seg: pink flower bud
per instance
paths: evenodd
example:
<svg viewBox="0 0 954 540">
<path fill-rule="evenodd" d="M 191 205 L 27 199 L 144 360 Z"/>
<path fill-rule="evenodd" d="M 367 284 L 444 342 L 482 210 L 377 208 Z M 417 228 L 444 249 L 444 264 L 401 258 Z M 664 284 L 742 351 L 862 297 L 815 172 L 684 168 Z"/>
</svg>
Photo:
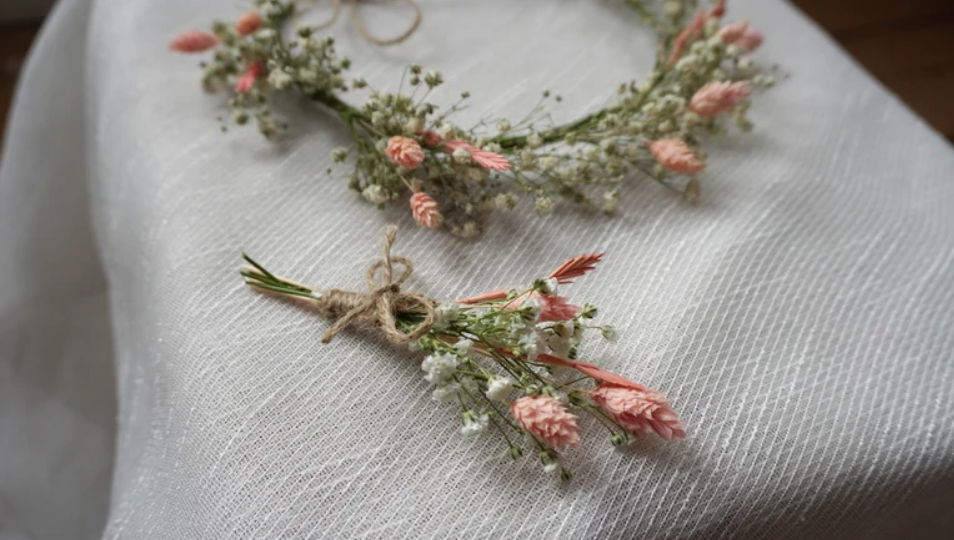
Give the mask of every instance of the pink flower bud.
<svg viewBox="0 0 954 540">
<path fill-rule="evenodd" d="M 747 20 L 743 20 L 730 23 L 725 25 L 718 31 L 717 36 L 727 45 L 736 44 L 750 26 Z"/>
<path fill-rule="evenodd" d="M 689 102 L 689 110 L 703 117 L 714 117 L 733 108 L 741 101 L 747 98 L 751 91 L 750 86 L 745 82 L 721 82 L 717 83 L 708 83 L 698 90 Z"/>
<path fill-rule="evenodd" d="M 256 11 L 252 10 L 247 12 L 240 16 L 236 23 L 236 30 L 240 36 L 247 36 L 255 32 L 260 28 L 263 21 L 262 16 Z"/>
<path fill-rule="evenodd" d="M 578 432 L 577 417 L 571 413 L 560 403 L 556 399 L 546 396 L 525 396 L 511 403 L 510 412 L 516 422 L 528 433 L 541 440 L 550 447 L 561 450 L 568 446 L 576 448 L 580 445 L 580 437 Z"/>
<path fill-rule="evenodd" d="M 170 50 L 181 53 L 193 53 L 205 51 L 216 46 L 219 41 L 217 37 L 206 32 L 192 30 L 181 33 L 170 44 Z"/>
<path fill-rule="evenodd" d="M 648 146 L 649 150 L 661 165 L 670 170 L 678 173 L 691 174 L 696 174 L 705 170 L 705 164 L 682 140 L 676 139 L 665 139 L 652 142 Z"/>
<path fill-rule="evenodd" d="M 541 309 L 539 318 L 540 322 L 553 322 L 571 320 L 578 316 L 582 310 L 580 307 L 569 303 L 568 299 L 564 297 L 548 295 L 543 295 L 536 291 L 528 295 L 525 294 L 515 299 L 504 307 L 505 310 L 512 311 L 519 309 L 525 301 L 532 298 L 540 301 L 541 305 Z"/>
<path fill-rule="evenodd" d="M 750 27 L 742 35 L 738 40 L 736 44 L 744 48 L 746 51 L 751 52 L 758 48 L 764 40 L 762 34 L 756 30 Z"/>
<path fill-rule="evenodd" d="M 248 93 L 254 86 L 257 80 L 265 75 L 265 66 L 263 62 L 253 62 L 238 78 L 235 85 L 235 91 L 238 93 Z"/>
<path fill-rule="evenodd" d="M 396 164 L 409 169 L 417 168 L 423 161 L 425 156 L 419 144 L 413 139 L 399 136 L 395 136 L 390 138 L 385 149 L 385 153 L 389 160 Z"/>
<path fill-rule="evenodd" d="M 648 388 L 637 389 L 601 383 L 591 393 L 592 400 L 628 432 L 635 435 L 655 433 L 666 440 L 685 438 L 684 426 L 679 420 L 676 412 L 667 405 L 668 401 L 660 394 Z"/>
<path fill-rule="evenodd" d="M 471 160 L 486 169 L 502 171 L 509 170 L 512 166 L 504 156 L 493 152 L 485 151 L 465 141 L 455 140 L 445 142 L 445 148 L 449 153 L 453 153 L 457 148 L 463 148 L 469 152 Z"/>
<path fill-rule="evenodd" d="M 431 229 L 435 229 L 441 225 L 443 218 L 439 210 L 437 202 L 429 195 L 423 192 L 416 192 L 410 199 L 410 204 L 414 218 L 420 226 Z"/>
</svg>

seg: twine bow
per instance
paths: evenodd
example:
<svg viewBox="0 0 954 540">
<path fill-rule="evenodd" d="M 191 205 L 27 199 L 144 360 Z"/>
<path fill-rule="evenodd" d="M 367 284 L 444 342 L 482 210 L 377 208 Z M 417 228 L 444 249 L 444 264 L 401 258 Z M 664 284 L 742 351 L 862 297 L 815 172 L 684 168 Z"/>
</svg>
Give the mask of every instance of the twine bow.
<svg viewBox="0 0 954 540">
<path fill-rule="evenodd" d="M 401 293 L 400 286 L 413 274 L 413 264 L 409 259 L 391 255 L 391 247 L 395 240 L 398 228 L 391 224 L 386 231 L 383 252 L 383 259 L 376 262 L 368 269 L 367 282 L 370 290 L 367 294 L 333 289 L 322 292 L 317 301 L 317 305 L 324 315 L 337 320 L 321 339 L 322 343 L 329 343 L 337 333 L 355 321 L 373 322 L 378 326 L 390 342 L 397 344 L 405 344 L 422 336 L 431 328 L 435 319 L 435 304 L 420 293 Z M 425 318 L 410 332 L 406 333 L 397 328 L 395 313 L 406 310 L 419 305 L 425 312 Z M 401 264 L 405 268 L 396 280 L 393 276 L 393 263 Z M 381 277 L 380 283 L 377 278 L 380 271 Z"/>
<path fill-rule="evenodd" d="M 354 25 L 366 40 L 379 46 L 388 46 L 401 43 L 411 36 L 418 28 L 422 19 L 422 10 L 415 0 L 401 0 L 412 8 L 415 13 L 415 18 L 410 27 L 403 33 L 395 38 L 383 39 L 373 36 L 358 14 L 358 5 L 362 3 L 382 4 L 392 4 L 399 0 L 334 0 L 334 9 L 331 20 L 314 28 L 316 30 L 323 30 L 335 24 L 340 16 L 342 4 L 348 4 L 350 8 L 350 17 Z M 314 4 L 318 4 L 322 0 L 313 0 Z"/>
</svg>

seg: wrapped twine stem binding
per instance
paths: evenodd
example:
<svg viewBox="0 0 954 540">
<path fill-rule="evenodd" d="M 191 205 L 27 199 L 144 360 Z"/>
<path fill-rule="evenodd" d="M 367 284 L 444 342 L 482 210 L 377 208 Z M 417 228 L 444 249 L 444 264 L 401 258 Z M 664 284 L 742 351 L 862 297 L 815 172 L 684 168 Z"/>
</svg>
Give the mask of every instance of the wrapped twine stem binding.
<svg viewBox="0 0 954 540">
<path fill-rule="evenodd" d="M 261 291 L 311 301 L 321 314 L 336 322 L 322 337 L 322 343 L 328 343 L 343 329 L 353 323 L 377 327 L 391 343 L 401 345 L 417 340 L 429 331 L 435 321 L 435 303 L 419 293 L 403 293 L 400 286 L 413 274 L 413 262 L 406 258 L 392 255 L 391 248 L 396 239 L 398 227 L 391 225 L 386 228 L 382 259 L 374 263 L 368 270 L 366 279 L 369 291 L 364 293 L 334 289 L 323 290 L 311 288 L 273 275 L 249 257 L 242 255 L 250 266 L 244 266 L 241 272 L 247 284 Z M 420 313 L 422 318 L 413 328 L 406 332 L 399 328 L 396 314 L 412 312 Z M 403 270 L 395 279 L 394 264 L 402 265 Z"/>
</svg>

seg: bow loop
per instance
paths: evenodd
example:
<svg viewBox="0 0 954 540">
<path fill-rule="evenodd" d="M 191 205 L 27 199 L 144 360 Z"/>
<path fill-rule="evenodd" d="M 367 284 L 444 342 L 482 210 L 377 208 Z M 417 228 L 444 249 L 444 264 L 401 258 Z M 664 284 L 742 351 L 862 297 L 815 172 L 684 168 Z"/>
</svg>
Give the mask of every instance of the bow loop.
<svg viewBox="0 0 954 540">
<path fill-rule="evenodd" d="M 436 316 L 434 303 L 421 294 L 414 293 L 410 294 L 401 292 L 401 286 L 413 273 L 413 263 L 408 259 L 391 255 L 391 247 L 397 236 L 397 227 L 392 225 L 386 229 L 382 260 L 377 261 L 369 268 L 367 276 L 368 293 L 360 293 L 337 290 L 329 290 L 318 299 L 318 307 L 337 320 L 321 339 L 324 344 L 330 342 L 338 332 L 356 320 L 375 322 L 391 343 L 404 344 L 421 337 L 432 327 Z M 424 310 L 424 319 L 411 331 L 406 333 L 397 328 L 396 311 L 405 310 L 418 306 Z M 395 263 L 400 264 L 404 269 L 396 279 L 393 278 L 393 267 Z"/>
</svg>

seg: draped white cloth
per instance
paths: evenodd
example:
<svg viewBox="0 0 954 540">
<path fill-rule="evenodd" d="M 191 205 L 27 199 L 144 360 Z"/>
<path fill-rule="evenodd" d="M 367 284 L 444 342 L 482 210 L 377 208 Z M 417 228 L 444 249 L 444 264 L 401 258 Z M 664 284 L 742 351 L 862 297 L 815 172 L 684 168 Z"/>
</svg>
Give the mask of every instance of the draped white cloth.
<svg viewBox="0 0 954 540">
<path fill-rule="evenodd" d="M 329 150 L 348 141 L 335 118 L 303 100 L 280 104 L 293 129 L 281 143 L 267 143 L 253 129 L 218 133 L 223 98 L 199 92 L 196 59 L 169 54 L 166 42 L 179 31 L 237 15 L 248 7 L 227 0 L 62 0 L 43 29 L 23 74 L 4 149 L 0 193 L 0 539 L 469 538 L 950 538 L 954 523 L 954 155 L 950 146 L 852 62 L 805 18 L 780 0 L 740 0 L 731 4 L 729 18 L 748 18 L 768 36 L 757 57 L 791 75 L 755 102 L 755 134 L 729 136 L 713 145 L 699 206 L 689 206 L 651 182 L 634 179 L 624 191 L 620 216 L 609 218 L 562 206 L 542 219 L 525 210 L 499 216 L 472 242 L 414 227 L 404 207 L 380 213 L 346 188 L 343 167 L 328 177 Z M 454 408 L 432 402 L 415 354 L 392 348 L 366 331 L 345 331 L 326 347 L 317 341 L 329 324 L 307 312 L 246 290 L 236 272 L 243 249 L 285 276 L 317 285 L 360 288 L 389 220 L 404 226 L 394 252 L 417 261 L 413 288 L 446 299 L 526 282 L 581 251 L 606 250 L 605 264 L 566 292 L 602 307 L 598 320 L 618 326 L 620 342 L 587 346 L 583 357 L 665 392 L 688 426 L 686 442 L 647 440 L 624 452 L 615 451 L 597 427 L 586 424 L 583 448 L 567 456 L 576 478 L 568 487 L 543 474 L 532 456 L 513 465 L 495 436 L 463 440 Z M 651 65 L 652 36 L 625 7 L 603 2 L 421 0 L 425 23 L 407 43 L 388 49 L 372 47 L 342 20 L 334 29 L 340 49 L 375 87 L 393 88 L 411 60 L 443 71 L 448 82 L 434 98 L 445 105 L 466 88 L 475 96 L 464 121 L 495 113 L 520 117 L 547 87 L 565 96 L 556 120 L 568 120 L 605 103 L 619 82 L 644 75 Z M 391 8 L 365 7 L 373 31 L 397 34 L 409 18 Z"/>
</svg>

